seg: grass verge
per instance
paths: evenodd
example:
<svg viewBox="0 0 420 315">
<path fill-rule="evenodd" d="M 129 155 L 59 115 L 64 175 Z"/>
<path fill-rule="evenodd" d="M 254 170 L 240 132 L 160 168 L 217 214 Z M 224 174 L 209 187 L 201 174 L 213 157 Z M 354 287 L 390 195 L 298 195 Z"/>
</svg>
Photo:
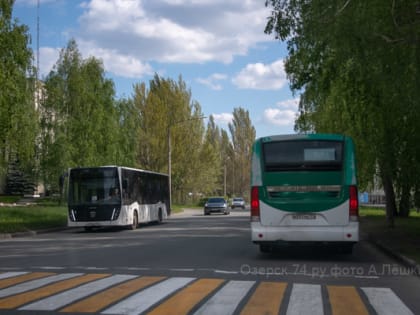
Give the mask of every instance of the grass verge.
<svg viewBox="0 0 420 315">
<path fill-rule="evenodd" d="M 361 207 L 360 212 L 360 220 L 361 230 L 367 233 L 371 239 L 384 245 L 392 250 L 405 256 L 413 260 L 418 264 L 420 264 L 420 213 L 412 211 L 409 218 L 395 218 L 395 228 L 389 228 L 386 223 L 385 214 L 385 210 L 381 208 L 375 208 Z"/>
<path fill-rule="evenodd" d="M 14 206 L 12 207 L 8 206 L 0 207 L 0 233 L 8 233 L 23 232 L 33 230 L 39 230 L 60 227 L 65 227 L 67 223 L 67 208 L 63 206 L 44 206 L 33 205 L 29 206 Z"/>
<path fill-rule="evenodd" d="M 38 230 L 61 227 L 65 227 L 67 223 L 67 206 L 58 206 L 58 201 L 54 200 L 44 199 L 37 200 L 36 204 L 32 205 L 13 206 L 9 205 L 19 200 L 15 198 L 3 198 L 4 205 L 0 207 L 0 234 L 9 233 L 24 232 L 34 230 Z M 178 213 L 183 211 L 184 206 L 180 205 L 172 205 L 172 213 Z"/>
</svg>

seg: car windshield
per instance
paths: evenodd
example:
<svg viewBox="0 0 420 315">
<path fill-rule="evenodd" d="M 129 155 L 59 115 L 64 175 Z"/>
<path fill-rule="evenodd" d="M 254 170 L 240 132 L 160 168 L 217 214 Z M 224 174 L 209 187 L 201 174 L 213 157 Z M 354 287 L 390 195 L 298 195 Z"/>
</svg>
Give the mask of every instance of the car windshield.
<svg viewBox="0 0 420 315">
<path fill-rule="evenodd" d="M 239 202 L 243 201 L 243 198 L 234 198 L 233 201 L 239 201 Z"/>
<path fill-rule="evenodd" d="M 208 203 L 223 203 L 226 201 L 222 198 L 210 198 L 209 200 L 208 198 Z"/>
</svg>

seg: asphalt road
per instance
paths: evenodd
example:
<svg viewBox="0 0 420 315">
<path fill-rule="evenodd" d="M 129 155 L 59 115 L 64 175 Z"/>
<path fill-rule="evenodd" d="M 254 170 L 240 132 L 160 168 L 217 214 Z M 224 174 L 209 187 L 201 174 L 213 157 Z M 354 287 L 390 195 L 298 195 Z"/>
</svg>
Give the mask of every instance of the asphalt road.
<svg viewBox="0 0 420 315">
<path fill-rule="evenodd" d="M 80 313 L 131 314 L 152 311 L 158 314 L 206 313 L 211 314 L 238 314 L 250 310 L 250 314 L 270 313 L 291 314 L 295 312 L 317 314 L 399 314 L 420 314 L 420 278 L 412 274 L 417 271 L 401 265 L 383 253 L 373 245 L 363 240 L 355 246 L 353 254 L 347 255 L 320 248 L 283 248 L 271 254 L 261 254 L 257 246 L 250 242 L 249 215 L 247 211 L 233 210 L 229 216 L 219 215 L 204 216 L 202 212 L 190 210 L 173 216 L 162 225 L 145 225 L 134 231 L 110 229 L 103 229 L 87 232 L 81 229 L 72 229 L 27 237 L 0 240 L 0 314 L 31 314 Z M 270 309 L 262 310 L 263 305 Z"/>
</svg>

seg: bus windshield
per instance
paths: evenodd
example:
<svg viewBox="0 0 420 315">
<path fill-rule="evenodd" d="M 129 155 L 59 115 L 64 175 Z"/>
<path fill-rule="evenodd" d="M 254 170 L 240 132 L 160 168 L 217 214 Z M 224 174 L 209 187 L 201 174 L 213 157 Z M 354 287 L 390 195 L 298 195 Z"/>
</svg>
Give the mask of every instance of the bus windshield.
<svg viewBox="0 0 420 315">
<path fill-rule="evenodd" d="M 119 182 L 117 168 L 87 168 L 85 169 L 73 169 L 70 175 L 69 200 L 69 205 L 88 204 L 121 204 L 121 195 Z"/>
<path fill-rule="evenodd" d="M 318 170 L 322 171 L 335 170 L 337 171 L 342 169 L 343 145 L 343 141 L 338 141 L 320 140 L 316 141 L 300 140 L 294 140 L 292 141 L 277 141 L 264 143 L 263 148 L 265 171 L 269 172 L 288 171 L 297 171 Z"/>
</svg>

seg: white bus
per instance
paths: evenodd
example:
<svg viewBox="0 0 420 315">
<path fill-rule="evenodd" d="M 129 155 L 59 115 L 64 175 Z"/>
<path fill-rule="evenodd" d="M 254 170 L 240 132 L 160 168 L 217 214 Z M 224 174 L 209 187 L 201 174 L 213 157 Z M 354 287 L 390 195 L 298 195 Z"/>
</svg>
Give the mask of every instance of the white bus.
<svg viewBox="0 0 420 315">
<path fill-rule="evenodd" d="M 68 220 L 68 227 L 84 227 L 87 231 L 95 227 L 125 226 L 135 230 L 140 223 L 156 222 L 160 223 L 170 215 L 168 176 L 159 173 L 119 166 L 104 166 L 100 167 L 93 167 L 73 168 L 69 170 Z"/>
</svg>

